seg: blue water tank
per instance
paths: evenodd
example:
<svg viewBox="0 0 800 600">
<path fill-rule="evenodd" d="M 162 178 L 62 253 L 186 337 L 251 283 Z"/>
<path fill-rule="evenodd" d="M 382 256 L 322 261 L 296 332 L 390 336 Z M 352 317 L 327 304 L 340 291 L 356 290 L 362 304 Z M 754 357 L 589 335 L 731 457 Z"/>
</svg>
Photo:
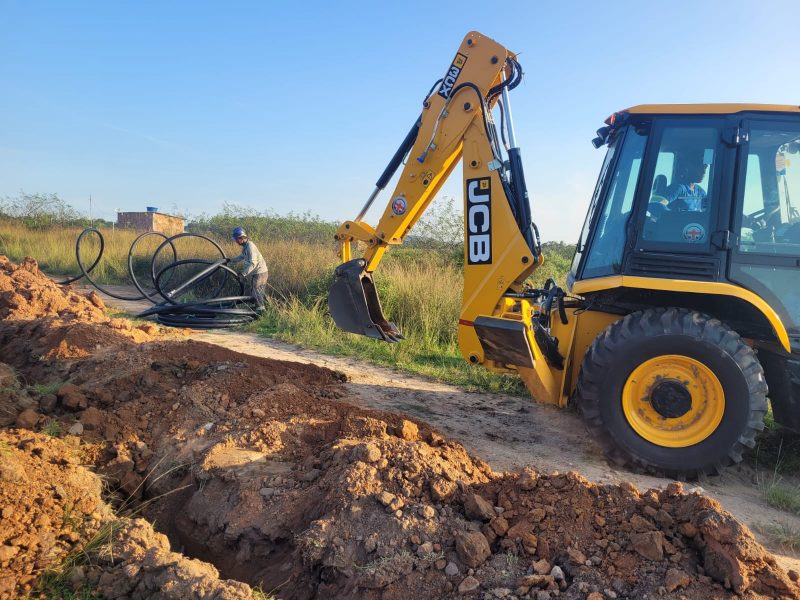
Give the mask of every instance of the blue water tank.
<svg viewBox="0 0 800 600">
<path fill-rule="evenodd" d="M 155 207 L 150 206 L 146 207 L 147 212 L 149 212 L 153 213 L 158 212 L 158 207 Z"/>
</svg>

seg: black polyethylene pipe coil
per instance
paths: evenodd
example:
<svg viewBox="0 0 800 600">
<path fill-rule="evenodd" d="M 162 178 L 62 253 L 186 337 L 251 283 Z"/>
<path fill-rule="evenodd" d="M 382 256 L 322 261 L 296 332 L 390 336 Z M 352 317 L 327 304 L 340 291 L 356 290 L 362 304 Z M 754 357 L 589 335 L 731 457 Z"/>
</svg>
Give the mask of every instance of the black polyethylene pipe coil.
<svg viewBox="0 0 800 600">
<path fill-rule="evenodd" d="M 146 232 L 137 237 L 129 248 L 127 260 L 129 277 L 139 293 L 138 295 L 125 295 L 114 293 L 97 283 L 91 274 L 102 258 L 105 248 L 105 239 L 97 228 L 87 228 L 77 237 L 75 250 L 77 264 L 82 274 L 56 282 L 60 284 L 69 284 L 84 278 L 97 289 L 110 297 L 126 301 L 148 300 L 153 303 L 153 307 L 137 315 L 138 317 L 155 316 L 158 323 L 168 326 L 207 329 L 225 328 L 245 324 L 258 317 L 251 304 L 253 298 L 245 293 L 244 282 L 237 272 L 227 266 L 228 259 L 222 247 L 209 237 L 194 233 L 182 233 L 169 237 L 159 232 Z M 141 240 L 151 236 L 158 236 L 164 240 L 150 257 L 150 272 L 152 289 L 148 291 L 134 274 L 134 253 Z M 197 238 L 211 244 L 220 256 L 215 260 L 197 257 L 179 260 L 175 240 L 189 237 Z M 97 256 L 88 267 L 81 258 L 82 242 L 91 234 L 98 236 L 100 246 Z M 224 275 L 215 290 L 182 302 L 177 299 L 192 292 L 197 293 L 199 284 L 208 280 L 221 271 Z M 201 271 L 184 280 L 177 280 L 177 268 L 186 265 L 206 265 Z M 157 269 L 157 258 L 168 247 L 173 259 L 164 266 Z M 221 296 L 229 280 L 238 288 L 238 295 Z"/>
</svg>

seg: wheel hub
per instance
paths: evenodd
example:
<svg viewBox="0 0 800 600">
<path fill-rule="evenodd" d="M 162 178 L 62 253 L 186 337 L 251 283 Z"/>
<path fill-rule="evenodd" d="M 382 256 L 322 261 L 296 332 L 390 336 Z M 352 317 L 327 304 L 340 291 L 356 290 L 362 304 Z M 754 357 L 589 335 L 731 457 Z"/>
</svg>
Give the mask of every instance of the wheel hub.
<svg viewBox="0 0 800 600">
<path fill-rule="evenodd" d="M 663 380 L 655 384 L 650 394 L 650 402 L 656 412 L 664 418 L 677 418 L 683 416 L 692 409 L 692 398 L 691 393 L 683 382 L 671 379 L 669 380 Z"/>
<path fill-rule="evenodd" d="M 719 379 L 709 367 L 694 358 L 682 355 L 660 355 L 644 361 L 631 372 L 623 388 L 621 402 L 624 416 L 631 428 L 646 441 L 662 447 L 681 448 L 700 443 L 713 433 L 722 420 L 725 410 L 725 395 Z"/>
</svg>

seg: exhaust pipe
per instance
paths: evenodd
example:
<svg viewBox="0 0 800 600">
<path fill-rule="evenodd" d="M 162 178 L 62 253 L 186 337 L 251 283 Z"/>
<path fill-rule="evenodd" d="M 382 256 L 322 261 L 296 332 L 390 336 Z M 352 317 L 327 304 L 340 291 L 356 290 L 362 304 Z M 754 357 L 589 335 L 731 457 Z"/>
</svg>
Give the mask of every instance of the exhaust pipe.
<svg viewBox="0 0 800 600">
<path fill-rule="evenodd" d="M 393 343 L 404 339 L 396 325 L 385 319 L 371 274 L 365 271 L 366 261 L 362 259 L 354 259 L 338 266 L 335 271 L 334 280 L 328 295 L 328 302 L 330 313 L 336 325 L 342 330 Z"/>
</svg>

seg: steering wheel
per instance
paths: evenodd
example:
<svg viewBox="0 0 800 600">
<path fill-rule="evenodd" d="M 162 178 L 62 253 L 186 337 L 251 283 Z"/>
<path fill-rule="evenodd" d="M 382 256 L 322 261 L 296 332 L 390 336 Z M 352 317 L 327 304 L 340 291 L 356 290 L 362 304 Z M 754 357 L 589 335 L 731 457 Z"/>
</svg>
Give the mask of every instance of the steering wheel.
<svg viewBox="0 0 800 600">
<path fill-rule="evenodd" d="M 654 194 L 650 199 L 647 210 L 647 216 L 650 222 L 657 222 L 665 210 L 668 210 L 669 201 L 665 197 Z"/>
<path fill-rule="evenodd" d="M 751 213 L 743 215 L 743 226 L 747 227 L 754 230 L 759 230 L 767 227 L 769 221 L 781 210 L 779 205 L 768 209 L 765 207 Z"/>
</svg>

